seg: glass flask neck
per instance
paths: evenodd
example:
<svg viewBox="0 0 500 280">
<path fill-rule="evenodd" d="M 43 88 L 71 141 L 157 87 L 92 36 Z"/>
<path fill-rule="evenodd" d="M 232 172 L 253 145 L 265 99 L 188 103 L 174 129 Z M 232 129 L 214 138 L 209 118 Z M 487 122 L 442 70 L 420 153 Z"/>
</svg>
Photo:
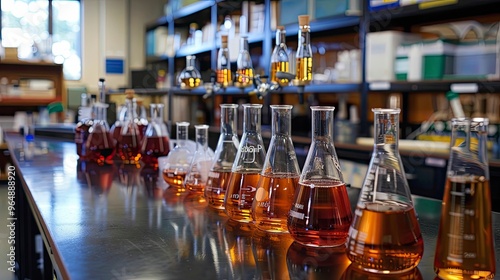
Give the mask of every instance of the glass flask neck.
<svg viewBox="0 0 500 280">
<path fill-rule="evenodd" d="M 484 176 L 486 180 L 489 180 L 489 172 L 487 154 L 487 136 L 489 121 L 487 118 L 454 118 L 452 121 L 452 130 L 450 150 L 450 161 L 448 165 L 448 176 Z"/>
<path fill-rule="evenodd" d="M 381 148 L 395 150 L 393 151 L 398 152 L 399 129 L 399 119 L 400 109 L 371 109 L 374 113 L 374 140 L 375 148 L 377 149 Z"/>
<path fill-rule="evenodd" d="M 197 57 L 193 55 L 189 55 L 187 56 L 186 57 L 186 69 L 195 69 L 196 58 Z"/>
<path fill-rule="evenodd" d="M 293 106 L 289 105 L 271 105 L 272 113 L 272 135 L 276 135 L 279 134 L 287 136 L 291 135 L 291 114 Z"/>
<path fill-rule="evenodd" d="M 279 27 L 276 31 L 276 46 L 281 47 L 286 46 L 286 31 L 283 29 L 279 29 Z"/>
<path fill-rule="evenodd" d="M 207 125 L 195 125 L 195 131 L 196 139 L 197 149 L 201 149 L 206 150 L 208 147 L 208 130 L 209 126 Z"/>
<path fill-rule="evenodd" d="M 312 136 L 313 142 L 317 140 L 326 141 L 333 141 L 334 114 L 335 107 L 321 106 L 322 107 L 314 106 L 311 107 L 312 113 Z"/>
<path fill-rule="evenodd" d="M 240 40 L 240 51 L 237 60 L 237 65 L 238 69 L 245 69 L 252 68 L 252 63 L 251 58 L 249 52 L 248 42 L 247 37 L 242 37 Z"/>
<path fill-rule="evenodd" d="M 244 132 L 250 132 L 261 133 L 261 111 L 262 105 L 258 104 L 247 104 L 242 106 L 244 106 L 244 122 L 243 126 L 244 128 Z"/>
<path fill-rule="evenodd" d="M 220 105 L 221 109 L 221 134 L 224 135 L 231 135 L 231 136 L 236 134 L 237 120 L 237 109 L 238 105 L 234 104 L 222 104 Z"/>
<path fill-rule="evenodd" d="M 309 26 L 302 26 L 304 27 L 300 27 L 298 33 L 298 37 L 300 41 L 299 45 L 299 49 L 301 46 L 302 48 L 306 47 L 310 47 L 310 30 Z"/>
<path fill-rule="evenodd" d="M 225 69 L 229 69 L 230 64 L 229 62 L 230 60 L 229 51 L 226 44 L 226 46 L 222 46 L 220 50 L 219 49 L 217 64 L 217 69 L 220 70 Z"/>
<path fill-rule="evenodd" d="M 187 145 L 185 143 L 188 139 L 188 133 L 189 123 L 187 122 L 179 122 L 176 124 L 177 130 L 177 145 L 179 146 L 183 146 Z"/>
<path fill-rule="evenodd" d="M 163 121 L 163 111 L 164 105 L 162 104 L 156 104 L 152 103 L 154 104 L 150 104 L 150 109 L 151 119 L 152 121 L 161 122 Z"/>
</svg>

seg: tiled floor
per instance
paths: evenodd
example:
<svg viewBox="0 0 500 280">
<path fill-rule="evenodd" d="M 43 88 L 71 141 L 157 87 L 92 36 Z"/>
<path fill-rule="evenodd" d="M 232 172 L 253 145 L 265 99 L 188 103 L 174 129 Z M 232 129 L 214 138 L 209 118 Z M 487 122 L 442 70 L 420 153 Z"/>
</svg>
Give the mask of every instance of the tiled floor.
<svg viewBox="0 0 500 280">
<path fill-rule="evenodd" d="M 10 258 L 6 255 L 9 254 L 9 247 L 12 246 L 8 243 L 9 231 L 10 231 L 7 226 L 9 223 L 7 219 L 8 217 L 8 190 L 6 185 L 0 185 L 0 279 L 5 280 L 12 280 L 16 279 L 15 274 L 9 271 L 8 269 L 10 266 L 7 262 Z"/>
</svg>

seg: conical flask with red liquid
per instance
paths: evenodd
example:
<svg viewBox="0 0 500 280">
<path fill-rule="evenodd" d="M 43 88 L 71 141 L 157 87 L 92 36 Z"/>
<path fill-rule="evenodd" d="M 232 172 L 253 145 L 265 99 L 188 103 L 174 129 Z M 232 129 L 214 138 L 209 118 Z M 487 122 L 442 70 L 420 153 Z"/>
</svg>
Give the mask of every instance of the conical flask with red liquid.
<svg viewBox="0 0 500 280">
<path fill-rule="evenodd" d="M 141 129 L 136 121 L 137 117 L 137 105 L 136 101 L 133 97 L 132 99 L 126 99 L 127 113 L 127 117 L 124 122 L 121 128 L 120 135 L 118 135 L 116 146 L 116 151 L 119 158 L 123 164 L 129 164 L 138 165 L 140 164 L 141 154 L 142 132 Z"/>
<path fill-rule="evenodd" d="M 349 230 L 347 245 L 347 255 L 356 268 L 372 273 L 387 274 L 395 274 L 408 272 L 417 266 L 423 255 L 423 241 L 420 228 L 402 163 L 399 153 L 398 146 L 399 119 L 400 109 L 371 109 L 374 113 L 374 148 L 366 176 L 363 183 L 356 207 L 354 219 Z"/>
<path fill-rule="evenodd" d="M 296 190 L 291 210 L 288 217 L 288 227 L 292 236 L 297 242 L 307 246 L 324 247 L 340 246 L 345 244 L 348 232 L 352 219 L 352 212 L 350 203 L 339 162 L 333 142 L 334 114 L 335 107 L 325 106 L 311 106 L 312 116 L 312 140 L 299 182 L 299 186 Z"/>
<path fill-rule="evenodd" d="M 492 228 L 490 179 L 487 155 L 487 148 L 488 118 L 454 118 L 452 124 L 451 145 L 446 182 L 442 206 L 440 224 L 437 240 L 434 263 L 434 269 L 440 279 L 493 279 L 496 271 L 493 233 Z"/>
<path fill-rule="evenodd" d="M 261 133 L 261 104 L 243 104 L 244 112 L 243 133 L 235 160 L 233 166 L 224 202 L 225 210 L 231 221 L 248 224 L 254 222 L 251 215 L 252 205 L 260 176 L 265 161 L 266 153 Z"/>
<path fill-rule="evenodd" d="M 291 136 L 291 118 L 293 105 L 271 105 L 272 115 L 272 135 L 259 182 L 258 183 L 252 207 L 252 216 L 258 229 L 262 231 L 278 233 L 288 233 L 287 221 L 287 217 L 293 202 L 294 194 L 299 182 L 300 170 Z"/>
<path fill-rule="evenodd" d="M 233 164 L 238 150 L 239 142 L 237 132 L 237 113 L 238 104 L 221 104 L 221 123 L 219 140 L 218 141 L 215 152 L 214 160 L 210 170 L 205 193 L 209 206 L 216 209 L 224 209 L 224 199 L 229 181 Z"/>
<path fill-rule="evenodd" d="M 145 165 L 156 170 L 158 169 L 158 157 L 167 156 L 171 148 L 170 145 L 170 139 L 168 131 L 166 126 L 163 120 L 163 114 L 164 104 L 159 104 L 152 103 L 154 104 L 150 104 L 151 119 L 146 130 L 145 135 L 143 139 L 141 151 L 142 159 Z"/>
</svg>

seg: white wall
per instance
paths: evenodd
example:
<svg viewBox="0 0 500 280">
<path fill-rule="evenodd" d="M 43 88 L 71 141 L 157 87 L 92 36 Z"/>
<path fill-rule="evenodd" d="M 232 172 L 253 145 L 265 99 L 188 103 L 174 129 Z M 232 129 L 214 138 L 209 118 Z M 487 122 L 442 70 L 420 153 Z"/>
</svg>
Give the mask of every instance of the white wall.
<svg viewBox="0 0 500 280">
<path fill-rule="evenodd" d="M 129 69 L 133 68 L 137 69 L 145 66 L 145 49 L 144 45 L 145 37 L 145 25 L 163 15 L 163 6 L 166 0 L 82 0 L 82 77 L 80 81 L 66 81 L 66 87 L 85 85 L 90 92 L 97 92 L 97 83 L 100 77 L 105 77 L 108 88 L 114 89 L 129 85 Z M 105 74 L 105 61 L 106 57 L 124 59 L 124 74 Z"/>
</svg>

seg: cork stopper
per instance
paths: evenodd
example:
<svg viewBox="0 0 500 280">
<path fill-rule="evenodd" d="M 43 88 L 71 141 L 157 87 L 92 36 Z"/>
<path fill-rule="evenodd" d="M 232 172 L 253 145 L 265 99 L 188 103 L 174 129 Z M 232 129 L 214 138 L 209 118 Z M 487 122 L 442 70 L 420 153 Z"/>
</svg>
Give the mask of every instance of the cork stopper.
<svg viewBox="0 0 500 280">
<path fill-rule="evenodd" d="M 132 89 L 126 89 L 125 91 L 126 99 L 133 99 L 134 97 L 135 91 Z"/>
<path fill-rule="evenodd" d="M 228 36 L 226 35 L 221 35 L 221 43 L 223 44 L 227 44 L 228 42 Z"/>
<path fill-rule="evenodd" d="M 285 29 L 285 27 L 283 26 L 277 26 L 277 30 L 284 31 Z"/>
<path fill-rule="evenodd" d="M 309 25 L 310 22 L 309 17 L 308 15 L 300 15 L 298 16 L 299 26 L 304 26 Z"/>
</svg>

